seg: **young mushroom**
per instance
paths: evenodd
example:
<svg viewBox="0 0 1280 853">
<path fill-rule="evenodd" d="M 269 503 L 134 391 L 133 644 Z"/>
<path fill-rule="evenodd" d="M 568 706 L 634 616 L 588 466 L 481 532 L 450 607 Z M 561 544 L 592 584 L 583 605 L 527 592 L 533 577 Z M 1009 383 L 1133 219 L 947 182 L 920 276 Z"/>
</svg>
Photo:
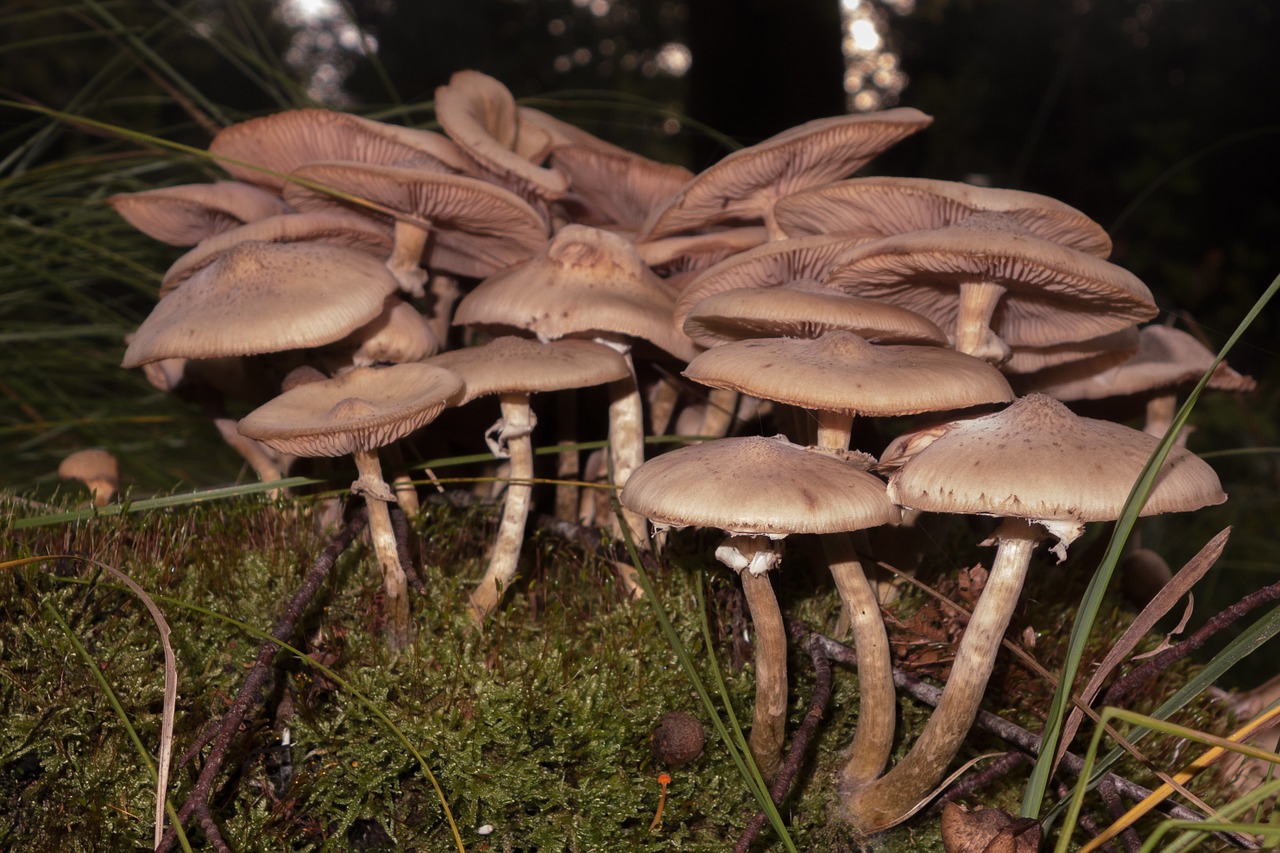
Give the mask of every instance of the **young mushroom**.
<svg viewBox="0 0 1280 853">
<path fill-rule="evenodd" d="M 108 451 L 96 448 L 90 448 L 73 452 L 63 459 L 58 468 L 58 475 L 60 479 L 80 481 L 88 488 L 93 506 L 102 507 L 110 503 L 118 488 L 119 474 L 118 463 L 115 457 Z"/>
<path fill-rule="evenodd" d="M 340 376 L 297 386 L 250 413 L 238 423 L 240 432 L 279 451 L 301 457 L 328 457 L 352 454 L 360 476 L 352 485 L 352 493 L 363 495 L 368 506 L 370 533 L 383 577 L 386 613 L 385 636 L 393 652 L 407 645 L 411 637 L 406 577 L 400 560 L 387 506 L 396 497 L 383 478 L 377 451 L 434 420 L 462 387 L 461 379 L 443 368 L 416 363 L 379 368 L 355 368 Z"/>
</svg>

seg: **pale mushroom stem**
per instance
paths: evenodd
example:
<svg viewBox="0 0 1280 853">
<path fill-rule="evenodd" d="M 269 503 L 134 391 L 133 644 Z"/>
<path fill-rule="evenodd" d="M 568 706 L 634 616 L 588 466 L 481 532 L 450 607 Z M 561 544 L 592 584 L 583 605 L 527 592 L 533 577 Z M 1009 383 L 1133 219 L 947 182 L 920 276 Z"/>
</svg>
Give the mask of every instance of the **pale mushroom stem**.
<svg viewBox="0 0 1280 853">
<path fill-rule="evenodd" d="M 851 789 L 842 778 L 839 790 L 846 817 L 861 831 L 869 834 L 889 827 L 908 817 L 921 801 L 930 796 L 966 737 L 977 714 L 1000 645 L 1019 598 L 1033 551 L 1042 534 L 1032 524 L 1020 519 L 1005 518 L 995 535 L 999 543 L 984 589 L 966 627 L 940 701 L 908 754 L 884 775 L 869 784 Z"/>
<path fill-rule="evenodd" d="M 635 376 L 629 351 L 624 354 L 631 376 L 609 383 L 610 404 L 609 409 L 609 457 L 613 484 L 620 489 L 634 471 L 644 460 L 644 422 L 642 398 Z M 634 535 L 637 547 L 646 548 L 648 544 L 647 519 L 624 508 L 621 516 Z M 622 536 L 615 515 L 614 522 L 615 535 Z"/>
<path fill-rule="evenodd" d="M 406 463 L 401 445 L 394 443 L 383 448 L 383 452 L 387 454 L 390 467 L 397 472 L 393 479 L 392 487 L 396 502 L 407 519 L 411 520 L 416 517 L 420 510 L 420 503 L 416 488 L 411 476 L 405 471 Z"/>
<path fill-rule="evenodd" d="M 788 693 L 786 635 L 782 614 L 766 570 L 777 563 L 778 555 L 772 541 L 763 536 L 734 536 L 725 540 L 716 553 L 718 559 L 739 573 L 754 630 L 756 691 L 749 745 L 754 759 L 764 779 L 771 782 L 782 765 L 782 748 L 784 743 Z"/>
<path fill-rule="evenodd" d="M 843 533 L 826 535 L 821 538 L 828 564 L 852 630 L 857 657 L 860 690 L 858 722 L 841 777 L 841 783 L 851 790 L 873 781 L 886 768 L 891 752 L 895 727 L 896 695 L 892 678 L 892 665 L 887 633 L 876 594 L 857 555 L 852 535 Z M 818 447 L 831 450 L 847 450 L 850 440 L 853 416 L 832 412 L 819 412 Z"/>
<path fill-rule="evenodd" d="M 487 569 L 470 598 L 471 616 L 480 625 L 496 609 L 503 593 L 516 573 L 530 505 L 533 472 L 533 453 L 531 437 L 533 424 L 528 393 L 509 393 L 499 396 L 503 423 L 499 439 L 506 444 L 510 461 L 510 481 L 507 487 L 503 513 Z"/>
<path fill-rule="evenodd" d="M 712 388 L 709 392 L 698 435 L 713 438 L 722 438 L 728 435 L 733 423 L 739 399 L 738 392 L 728 389 Z"/>
<path fill-rule="evenodd" d="M 392 252 L 385 264 L 400 284 L 402 290 L 412 296 L 421 298 L 424 294 L 424 286 L 427 280 L 427 273 L 421 266 L 422 257 L 430 231 L 418 224 L 397 220 L 395 225 Z"/>
<path fill-rule="evenodd" d="M 392 651 L 398 651 L 408 645 L 411 635 L 411 628 L 408 599 L 407 579 L 400 561 L 387 503 L 394 499 L 382 475 L 378 454 L 376 450 L 358 450 L 353 454 L 359 474 L 359 481 L 368 507 L 369 529 L 375 553 L 383 575 L 383 586 L 385 597 L 385 633 L 388 644 Z"/>
<path fill-rule="evenodd" d="M 1176 394 L 1155 395 L 1148 401 L 1145 408 L 1145 422 L 1143 428 L 1144 432 L 1155 437 L 1162 438 L 1172 423 L 1178 407 Z M 1178 439 L 1179 446 L 1185 446 L 1185 439 L 1181 434 Z"/>
<path fill-rule="evenodd" d="M 984 352 L 990 348 L 989 333 L 991 320 L 998 305 L 1006 290 L 1004 286 L 990 282 L 975 281 L 961 283 L 954 347 L 957 351 L 971 355 Z"/>
<path fill-rule="evenodd" d="M 566 521 L 577 521 L 580 487 L 572 482 L 582 480 L 579 450 L 575 449 L 561 449 L 557 456 L 557 483 L 555 489 L 555 514 L 557 518 Z M 570 447 L 577 444 L 578 398 L 576 393 L 569 391 L 557 395 L 557 446 Z"/>
<path fill-rule="evenodd" d="M 239 454 L 250 466 L 264 484 L 282 479 L 283 474 L 272 454 L 263 444 L 240 434 L 236 427 L 237 421 L 231 417 L 217 416 L 214 420 L 214 425 L 225 442 Z M 278 495 L 278 491 L 274 490 L 270 493 L 273 498 Z"/>
</svg>

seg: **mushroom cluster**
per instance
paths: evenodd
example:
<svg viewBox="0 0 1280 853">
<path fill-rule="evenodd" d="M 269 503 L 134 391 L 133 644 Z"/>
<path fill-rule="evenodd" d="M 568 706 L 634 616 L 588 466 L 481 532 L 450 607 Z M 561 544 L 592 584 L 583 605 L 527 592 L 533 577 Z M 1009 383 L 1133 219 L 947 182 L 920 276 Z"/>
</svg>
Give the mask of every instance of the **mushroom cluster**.
<svg viewBox="0 0 1280 853">
<path fill-rule="evenodd" d="M 1114 517 L 1156 440 L 1128 427 L 1078 417 L 1044 394 L 1089 396 L 1078 383 L 1117 388 L 1121 361 L 1163 359 L 1137 327 L 1158 314 L 1151 293 L 1135 276 L 1109 260 L 1109 236 L 1082 212 L 1042 195 L 941 181 L 848 177 L 886 148 L 930 125 L 931 118 L 911 108 L 811 121 L 726 157 L 699 174 L 646 159 L 516 101 L 501 83 L 476 71 L 461 71 L 435 93 L 439 134 L 312 108 L 266 116 L 227 127 L 209 149 L 233 180 L 109 198 L 127 220 L 159 240 L 192 247 L 165 274 L 160 301 L 130 341 L 124 366 L 145 368 L 166 391 L 196 386 L 217 418 L 228 395 L 259 407 L 238 424 L 242 450 L 265 479 L 287 469 L 291 457 L 353 454 L 361 472 L 353 488 L 369 502 L 394 647 L 408 643 L 412 632 L 401 561 L 385 525 L 386 503 L 412 494 L 382 481 L 377 450 L 404 441 L 445 409 L 498 394 L 503 417 L 491 431 L 494 454 L 512 465 L 504 516 L 487 571 L 471 599 L 472 616 L 483 624 L 515 575 L 533 478 L 531 397 L 603 384 L 608 390 L 608 472 L 629 528 L 707 526 L 728 534 L 716 555 L 740 575 L 756 628 L 758 693 L 751 743 L 757 763 L 772 775 L 785 738 L 785 636 L 773 587 L 783 536 L 819 535 L 857 647 L 862 694 L 860 720 L 839 785 L 842 813 L 864 832 L 890 825 L 941 778 L 970 725 L 1036 542 L 1053 535 L 1061 556 L 1084 522 Z M 895 701 L 887 634 L 852 532 L 895 523 L 918 511 L 975 513 L 1003 518 L 988 589 L 968 629 L 942 707 L 906 758 L 886 773 L 894 736 Z M 1225 499 L 1211 469 L 1181 447 L 1169 459 L 1146 512 L 1184 511 Z M 644 434 L 683 424 L 711 440 L 644 461 Z M 850 447 L 855 418 L 873 420 L 887 448 L 880 462 Z M 772 418 L 777 437 L 725 436 L 749 423 L 734 411 Z M 936 425 L 889 440 L 888 426 L 926 413 Z M 300 367 L 316 380 L 282 391 L 282 378 Z M 1163 390 L 1204 367 L 1166 369 Z"/>
</svg>

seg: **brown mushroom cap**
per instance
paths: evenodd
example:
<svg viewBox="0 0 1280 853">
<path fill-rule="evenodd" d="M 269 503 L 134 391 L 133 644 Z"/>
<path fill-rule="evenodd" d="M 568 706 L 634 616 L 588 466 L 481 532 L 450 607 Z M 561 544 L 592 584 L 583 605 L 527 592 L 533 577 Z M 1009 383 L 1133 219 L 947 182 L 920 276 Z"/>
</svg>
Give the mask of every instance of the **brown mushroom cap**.
<svg viewBox="0 0 1280 853">
<path fill-rule="evenodd" d="M 386 446 L 432 421 L 461 389 L 462 379 L 443 368 L 417 363 L 378 368 L 356 368 L 340 376 L 295 387 L 250 413 L 239 422 L 238 431 L 280 452 L 308 458 L 346 455 Z"/>
<path fill-rule="evenodd" d="M 884 417 L 964 408 L 1013 400 L 1013 392 L 999 371 L 980 360 L 946 348 L 910 346 L 878 346 L 848 331 L 835 330 L 812 339 L 759 338 L 728 343 L 703 352 L 690 362 L 683 374 L 694 381 L 808 409 L 858 416 Z"/>
<path fill-rule="evenodd" d="M 94 494 L 94 502 L 96 506 L 103 506 L 110 502 L 118 487 L 119 475 L 118 463 L 115 457 L 105 449 L 89 448 L 73 452 L 64 458 L 58 468 L 58 476 L 62 479 L 76 480 L 86 485 Z"/>
<path fill-rule="evenodd" d="M 564 226 L 541 252 L 524 263 L 499 272 L 484 280 L 456 306 L 454 325 L 477 324 L 525 329 L 544 339 L 578 336 L 624 335 L 649 341 L 677 358 L 688 360 L 696 353 L 692 342 L 670 322 L 673 302 L 660 281 L 641 260 L 630 243 L 618 235 L 580 225 Z"/>
<path fill-rule="evenodd" d="M 685 319 L 683 330 L 699 345 L 709 347 L 743 339 L 767 337 L 816 337 L 827 331 L 840 329 L 852 332 L 869 341 L 882 344 L 946 344 L 946 336 L 935 324 L 913 312 L 885 303 L 851 297 L 809 281 L 795 281 L 777 287 L 736 289 L 713 294 L 696 304 Z"/>
<path fill-rule="evenodd" d="M 747 437 L 715 440 L 674 450 L 649 460 L 632 472 L 619 498 L 625 507 L 662 525 L 678 527 L 697 526 L 716 528 L 737 535 L 784 536 L 795 533 L 829 533 L 861 529 L 898 521 L 899 511 L 885 496 L 884 483 L 852 462 L 790 443 L 782 438 Z"/>
<path fill-rule="evenodd" d="M 1078 417 L 1057 401 L 1040 394 L 1030 394 L 998 413 L 952 423 L 890 476 L 889 494 L 898 505 L 929 511 L 989 515 L 1043 521 L 1085 522 L 1117 519 L 1141 471 L 1160 439 L 1112 422 Z M 1226 497 L 1212 468 L 1187 450 L 1173 447 L 1140 514 L 1144 516 L 1170 512 L 1182 512 L 1225 501 Z M 892 444 L 884 456 L 895 453 Z"/>
<path fill-rule="evenodd" d="M 437 133 L 383 123 L 340 112 L 320 109 L 300 109 L 271 114 L 232 125 L 217 133 L 208 150 L 220 159 L 220 165 L 236 178 L 280 192 L 286 184 L 285 176 L 299 167 L 312 162 L 338 160 L 386 164 L 398 163 L 431 164 L 436 168 L 459 173 L 468 170 L 469 162 L 450 140 Z"/>
<path fill-rule="evenodd" d="M 1090 371 L 1104 370 L 1128 359 L 1137 351 L 1139 344 L 1139 331 L 1137 325 L 1130 325 L 1112 333 L 1080 341 L 1071 341 L 1043 347 L 1017 346 L 1011 348 L 1011 357 L 1000 367 L 1007 375 L 1022 374 L 1032 374 L 1061 367 L 1073 370 L 1079 368 Z"/>
<path fill-rule="evenodd" d="M 502 393 L 534 393 L 588 387 L 626 378 L 630 373 L 625 357 L 611 347 L 590 341 L 569 339 L 543 343 L 525 338 L 504 336 L 482 345 L 449 351 L 435 356 L 425 363 L 448 369 L 461 377 L 464 383 L 463 393 L 454 404 L 460 406 L 480 396 Z"/>
<path fill-rule="evenodd" d="M 990 326 L 1009 345 L 1042 346 L 1100 336 L 1154 317 L 1158 310 L 1147 287 L 1127 270 L 1093 256 L 1010 229 L 1003 221 L 978 214 L 961 225 L 888 237 L 851 250 L 823 281 L 826 285 L 863 298 L 882 299 L 921 313 L 950 334 L 956 331 L 961 285 L 972 283 L 997 285 L 1007 289 L 994 311 Z"/>
<path fill-rule="evenodd" d="M 1113 244 L 1103 228 L 1077 209 L 1044 195 L 1008 189 L 981 187 L 957 182 L 899 177 L 873 177 L 848 180 L 800 191 L 776 202 L 774 214 L 780 229 L 789 236 L 842 233 L 858 234 L 872 239 L 914 231 L 934 229 L 957 224 L 978 211 L 1000 212 L 1035 236 L 1104 258 L 1109 256 Z"/>
<path fill-rule="evenodd" d="M 656 162 L 621 149 L 613 150 L 583 143 L 553 147 L 550 160 L 553 166 L 567 175 L 569 180 L 569 195 L 564 201 L 573 203 L 581 209 L 573 218 L 580 224 L 618 226 L 630 229 L 638 229 L 650 213 L 692 179 L 692 173 L 682 167 Z"/>
<path fill-rule="evenodd" d="M 375 203 L 374 209 L 300 184 L 289 184 L 285 189 L 285 199 L 299 211 L 330 209 L 347 204 L 366 214 L 409 223 L 430 232 L 427 252 L 430 265 L 461 276 L 480 277 L 527 259 L 545 245 L 548 230 L 540 215 L 513 193 L 476 178 L 410 167 L 320 161 L 297 168 L 292 175 Z"/>
<path fill-rule="evenodd" d="M 124 355 L 124 368 L 169 357 L 206 358 L 274 352 L 324 345 L 339 340 L 374 319 L 383 310 L 385 298 L 399 286 L 387 268 L 370 255 L 326 244 L 244 242 L 231 247 L 159 302 L 137 330 Z"/>
<path fill-rule="evenodd" d="M 193 245 L 209 237 L 235 228 L 245 223 L 287 213 L 288 205 L 278 196 L 253 185 L 231 181 L 220 181 L 210 184 L 192 184 L 167 187 L 132 193 L 119 193 L 107 197 L 106 202 L 131 225 L 156 240 L 176 246 Z"/>
<path fill-rule="evenodd" d="M 880 112 L 838 116 L 814 120 L 787 130 L 753 146 L 735 151 L 698 175 L 662 207 L 654 211 L 642 230 L 642 239 L 650 240 L 724 221 L 761 219 L 776 199 L 847 176 L 893 144 L 931 124 L 932 118 L 912 108 L 897 108 Z"/>
<path fill-rule="evenodd" d="M 409 302 L 394 293 L 388 298 L 383 311 L 373 320 L 327 349 L 345 353 L 353 366 L 364 367 L 379 363 L 402 363 L 422 361 L 438 352 L 440 344 L 429 321 Z"/>
</svg>

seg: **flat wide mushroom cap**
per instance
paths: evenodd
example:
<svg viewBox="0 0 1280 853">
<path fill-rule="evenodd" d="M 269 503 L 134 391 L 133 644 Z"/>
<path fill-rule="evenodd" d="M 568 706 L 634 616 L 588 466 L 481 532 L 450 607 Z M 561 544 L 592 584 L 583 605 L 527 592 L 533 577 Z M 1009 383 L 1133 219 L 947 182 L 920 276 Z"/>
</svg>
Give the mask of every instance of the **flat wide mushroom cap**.
<svg viewBox="0 0 1280 853">
<path fill-rule="evenodd" d="M 853 416 L 885 417 L 964 408 L 1013 400 L 1013 394 L 1003 375 L 990 364 L 947 348 L 924 346 L 883 346 L 871 344 L 852 332 L 835 330 L 812 339 L 759 338 L 728 343 L 703 352 L 690 362 L 683 375 L 697 382 L 811 410 L 835 412 Z"/>
<path fill-rule="evenodd" d="M 278 196 L 254 185 L 230 181 L 219 181 L 208 184 L 190 184 L 166 187 L 132 193 L 119 193 L 107 197 L 106 202 L 136 229 L 161 242 L 179 246 L 193 245 L 209 237 L 235 228 L 243 224 L 288 212 L 288 205 Z"/>
<path fill-rule="evenodd" d="M 570 183 L 568 201 L 574 202 L 581 210 L 581 216 L 575 214 L 574 221 L 582 224 L 614 226 L 637 230 L 650 213 L 694 177 L 687 169 L 675 165 L 656 162 L 620 149 L 605 148 L 585 143 L 575 143 L 553 147 L 550 162 L 567 175 Z"/>
<path fill-rule="evenodd" d="M 503 393 L 534 393 L 588 387 L 626 378 L 631 374 L 625 358 L 611 347 L 590 341 L 571 339 L 543 342 L 505 335 L 482 345 L 449 351 L 435 356 L 426 363 L 451 370 L 462 378 L 465 389 L 454 405 L 460 406 L 480 396 Z"/>
<path fill-rule="evenodd" d="M 854 463 L 837 456 L 797 446 L 780 437 L 747 437 L 715 440 L 677 449 L 646 461 L 631 474 L 619 497 L 624 506 L 659 525 L 679 527 L 696 526 L 716 528 L 734 535 L 760 535 L 780 537 L 795 533 L 829 533 L 861 529 L 898 521 L 900 510 L 887 499 L 883 482 Z"/>
<path fill-rule="evenodd" d="M 1140 339 L 1139 330 L 1136 325 L 1129 325 L 1115 332 L 1093 338 L 1040 347 L 1017 346 L 1011 348 L 1010 359 L 1000 366 L 1007 375 L 1022 374 L 1036 374 L 1042 371 L 1053 371 L 1057 368 L 1073 371 L 1078 367 L 1090 373 L 1110 368 L 1129 359 L 1137 351 Z"/>
<path fill-rule="evenodd" d="M 250 413 L 238 423 L 239 432 L 280 452 L 308 458 L 342 456 L 386 446 L 434 420 L 462 387 L 461 379 L 445 369 L 414 362 L 382 368 L 356 368 L 340 376 L 295 387 Z"/>
<path fill-rule="evenodd" d="M 846 180 L 798 192 L 776 202 L 774 214 L 780 229 L 791 237 L 823 233 L 851 233 L 876 238 L 957 224 L 978 211 L 998 212 L 1025 228 L 1029 234 L 1103 258 L 1108 257 L 1113 246 L 1103 227 L 1076 209 L 1048 196 L 1016 190 L 975 186 L 959 182 L 899 177 L 872 177 Z"/>
<path fill-rule="evenodd" d="M 1115 423 L 1076 416 L 1055 399 L 1032 393 L 998 413 L 956 422 L 936 429 L 937 437 L 907 459 L 890 477 L 889 494 L 896 504 L 921 510 L 1079 523 L 1117 519 L 1138 476 L 1160 439 Z M 1212 467 L 1188 451 L 1175 445 L 1165 461 L 1141 515 L 1188 511 L 1223 502 L 1227 498 Z M 903 436 L 885 451 L 888 459 L 909 436 Z"/>
<path fill-rule="evenodd" d="M 823 281 L 826 285 L 863 298 L 882 299 L 925 315 L 950 334 L 955 331 L 962 283 L 994 284 L 1008 289 L 996 307 L 989 327 L 1009 345 L 1043 346 L 1095 337 L 1153 318 L 1159 311 L 1148 288 L 1131 273 L 1100 258 L 1010 229 L 1000 220 L 979 214 L 960 225 L 884 238 L 851 250 Z"/>
<path fill-rule="evenodd" d="M 203 359 L 274 352 L 318 346 L 335 342 L 373 320 L 383 310 L 386 297 L 399 287 L 389 270 L 373 256 L 327 244 L 243 242 L 226 251 L 158 303 L 133 336 L 121 363 L 128 368 L 165 358 L 180 357 Z"/>
<path fill-rule="evenodd" d="M 438 133 L 382 123 L 341 112 L 320 109 L 302 109 L 281 112 L 237 123 L 220 131 L 211 142 L 209 151 L 220 159 L 220 166 L 238 179 L 280 192 L 286 184 L 286 175 L 303 165 L 317 161 L 336 160 L 388 164 L 398 163 L 431 164 L 436 168 L 456 172 L 467 171 L 469 164 L 453 142 Z"/>
<path fill-rule="evenodd" d="M 454 325 L 472 324 L 524 329 L 545 340 L 571 336 L 583 337 L 621 335 L 646 340 L 683 361 L 692 358 L 697 348 L 671 321 L 673 301 L 656 275 L 648 268 L 627 240 L 610 232 L 579 225 L 567 225 L 559 231 L 542 252 L 523 263 L 488 277 L 457 304 Z"/>
<path fill-rule="evenodd" d="M 651 240 L 729 220 L 761 220 L 777 198 L 846 177 L 900 140 L 930 125 L 932 118 L 913 108 L 897 108 L 883 111 L 817 119 L 789 129 L 755 145 L 733 152 L 698 175 L 665 205 L 653 212 L 642 230 L 642 239 Z"/>
<path fill-rule="evenodd" d="M 947 344 L 946 335 L 932 322 L 914 312 L 890 304 L 848 296 L 810 281 L 800 280 L 777 287 L 737 289 L 714 294 L 697 303 L 686 317 L 682 328 L 700 346 L 713 347 L 736 340 L 766 337 L 816 337 L 827 331 L 840 329 L 852 332 L 872 342 L 886 344 Z"/>
</svg>

